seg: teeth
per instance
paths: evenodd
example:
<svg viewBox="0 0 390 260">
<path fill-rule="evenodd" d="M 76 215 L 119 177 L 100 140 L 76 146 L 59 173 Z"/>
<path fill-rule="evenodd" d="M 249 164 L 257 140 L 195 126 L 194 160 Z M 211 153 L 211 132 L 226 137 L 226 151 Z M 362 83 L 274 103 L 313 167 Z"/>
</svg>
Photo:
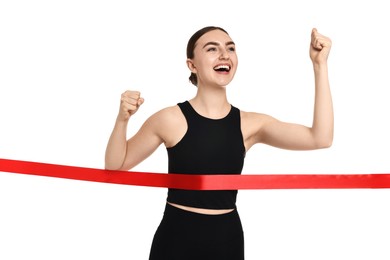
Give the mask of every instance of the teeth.
<svg viewBox="0 0 390 260">
<path fill-rule="evenodd" d="M 218 70 L 219 69 L 224 69 L 229 70 L 230 68 L 230 66 L 226 65 L 219 65 L 214 68 L 214 69 Z"/>
</svg>

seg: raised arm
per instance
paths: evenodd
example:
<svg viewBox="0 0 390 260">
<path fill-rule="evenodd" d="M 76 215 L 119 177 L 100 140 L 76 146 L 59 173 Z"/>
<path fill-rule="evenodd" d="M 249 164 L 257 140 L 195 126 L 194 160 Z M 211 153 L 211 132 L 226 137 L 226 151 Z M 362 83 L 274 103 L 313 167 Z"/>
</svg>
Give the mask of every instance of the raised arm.
<svg viewBox="0 0 390 260">
<path fill-rule="evenodd" d="M 144 100 L 138 91 L 126 91 L 121 95 L 120 109 L 112 132 L 107 145 L 105 156 L 105 168 L 112 170 L 128 170 L 143 160 L 153 152 L 162 142 L 159 137 L 153 124 L 153 119 L 148 119 L 137 133 L 137 134 L 128 140 L 126 140 L 126 134 L 129 121 L 132 116 L 137 112 L 139 107 L 143 104 Z"/>
<path fill-rule="evenodd" d="M 270 116 L 253 113 L 246 114 L 248 125 L 250 121 L 256 127 L 248 127 L 250 137 L 247 146 L 249 147 L 255 143 L 263 143 L 284 149 L 299 150 L 308 150 L 324 148 L 331 146 L 333 139 L 333 132 L 334 124 L 332 100 L 328 76 L 328 66 L 327 61 L 332 44 L 329 38 L 318 33 L 316 29 L 313 29 L 311 34 L 310 55 L 313 65 L 315 81 L 315 100 L 312 127 L 297 124 L 282 122 Z"/>
<path fill-rule="evenodd" d="M 324 147 L 328 147 L 332 144 L 333 140 L 334 120 L 332 98 L 329 84 L 328 71 L 328 66 L 327 61 L 332 44 L 330 39 L 318 33 L 316 29 L 312 30 L 310 49 L 310 56 L 312 60 L 314 70 L 315 86 L 315 100 L 313 124 L 311 129 L 311 133 L 316 143 L 320 148 Z"/>
</svg>

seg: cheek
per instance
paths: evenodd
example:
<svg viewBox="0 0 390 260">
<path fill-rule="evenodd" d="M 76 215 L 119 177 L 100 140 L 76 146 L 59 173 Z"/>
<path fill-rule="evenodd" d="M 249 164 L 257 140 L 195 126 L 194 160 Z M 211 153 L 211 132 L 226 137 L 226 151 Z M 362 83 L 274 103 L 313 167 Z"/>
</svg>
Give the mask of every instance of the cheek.
<svg viewBox="0 0 390 260">
<path fill-rule="evenodd" d="M 211 67 L 211 69 L 212 69 L 214 62 L 214 60 L 209 58 L 205 58 L 201 60 L 199 60 L 196 64 L 198 72 L 200 70 L 205 71 L 209 71 Z"/>
<path fill-rule="evenodd" d="M 233 63 L 237 65 L 238 63 L 238 57 L 236 53 L 232 54 L 231 53 L 230 59 L 231 59 Z"/>
<path fill-rule="evenodd" d="M 237 57 L 234 59 L 232 59 L 232 62 L 234 66 L 234 71 L 237 70 L 238 65 L 239 63 Z"/>
</svg>

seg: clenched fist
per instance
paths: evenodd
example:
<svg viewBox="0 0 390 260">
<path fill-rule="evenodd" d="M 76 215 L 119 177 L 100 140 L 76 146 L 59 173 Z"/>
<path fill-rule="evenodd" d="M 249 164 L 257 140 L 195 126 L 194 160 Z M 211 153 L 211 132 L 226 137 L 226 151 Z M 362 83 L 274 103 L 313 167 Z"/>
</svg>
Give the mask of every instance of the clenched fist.
<svg viewBox="0 0 390 260">
<path fill-rule="evenodd" d="M 326 63 L 328 58 L 329 54 L 332 44 L 331 39 L 319 33 L 318 32 L 316 28 L 315 28 L 313 29 L 312 30 L 311 36 L 310 53 L 310 57 L 313 63 L 316 64 L 321 64 Z"/>
<path fill-rule="evenodd" d="M 118 116 L 118 119 L 121 120 L 125 121 L 129 119 L 132 115 L 136 113 L 139 107 L 143 104 L 144 100 L 141 96 L 139 91 L 131 91 L 129 90 L 122 93 L 121 97 L 120 108 Z"/>
</svg>

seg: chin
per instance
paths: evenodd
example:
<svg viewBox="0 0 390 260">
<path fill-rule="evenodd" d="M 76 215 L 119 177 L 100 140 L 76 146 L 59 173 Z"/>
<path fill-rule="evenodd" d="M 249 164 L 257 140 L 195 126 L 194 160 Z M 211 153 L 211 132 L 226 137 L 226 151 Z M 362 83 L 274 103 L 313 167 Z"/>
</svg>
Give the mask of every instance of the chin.
<svg viewBox="0 0 390 260">
<path fill-rule="evenodd" d="M 225 87 L 230 84 L 232 80 L 224 80 L 217 83 L 217 84 L 222 87 Z"/>
<path fill-rule="evenodd" d="M 225 86 L 231 83 L 232 82 L 232 78 L 224 77 L 226 78 L 220 78 L 215 80 L 214 83 L 214 84 L 222 86 Z"/>
</svg>

